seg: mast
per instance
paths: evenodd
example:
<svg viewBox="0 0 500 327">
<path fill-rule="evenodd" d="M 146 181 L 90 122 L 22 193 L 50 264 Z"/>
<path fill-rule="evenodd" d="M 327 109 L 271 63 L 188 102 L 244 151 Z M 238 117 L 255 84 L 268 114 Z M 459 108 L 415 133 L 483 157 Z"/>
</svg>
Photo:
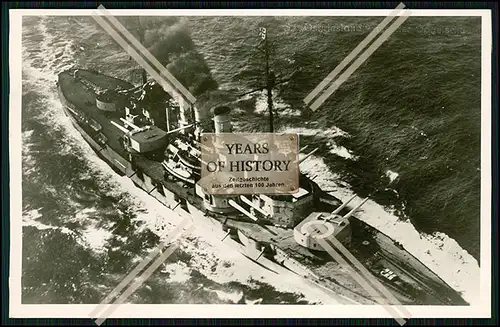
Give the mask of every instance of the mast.
<svg viewBox="0 0 500 327">
<path fill-rule="evenodd" d="M 142 84 L 145 84 L 147 81 L 147 76 L 146 72 L 144 68 L 141 69 L 142 80 Z"/>
<path fill-rule="evenodd" d="M 140 45 L 141 43 L 144 47 L 145 31 L 145 30 L 142 25 L 140 20 L 140 16 L 138 16 L 137 19 L 137 25 L 134 29 L 137 33 Z M 147 74 L 145 69 L 140 65 L 139 64 L 140 68 L 142 84 L 143 86 L 147 81 Z M 132 56 L 129 56 L 129 61 L 132 60 Z"/>
<path fill-rule="evenodd" d="M 140 20 L 140 16 L 138 17 L 138 21 L 139 27 L 138 25 L 139 33 L 139 40 L 140 44 L 144 45 L 145 35 L 145 30 L 142 25 Z M 141 65 L 141 70 L 142 84 L 144 85 L 147 81 L 147 77 L 146 70 Z"/>
<path fill-rule="evenodd" d="M 272 93 L 272 89 L 275 84 L 275 77 L 273 72 L 270 72 L 269 63 L 269 46 L 267 34 L 267 28 L 260 28 L 260 35 L 263 40 L 265 59 L 266 88 L 267 92 L 267 100 L 269 115 L 269 132 L 272 133 L 274 132 L 273 117 L 273 108 Z"/>
</svg>

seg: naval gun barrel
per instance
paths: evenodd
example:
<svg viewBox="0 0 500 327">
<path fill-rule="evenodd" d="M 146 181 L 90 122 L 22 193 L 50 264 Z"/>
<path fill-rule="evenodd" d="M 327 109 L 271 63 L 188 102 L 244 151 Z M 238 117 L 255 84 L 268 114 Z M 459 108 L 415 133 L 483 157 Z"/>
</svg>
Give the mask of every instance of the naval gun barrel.
<svg viewBox="0 0 500 327">
<path fill-rule="evenodd" d="M 347 206 L 351 201 L 357 197 L 357 195 L 353 195 L 353 196 L 332 212 L 332 215 L 336 215 L 337 214 Z"/>
<path fill-rule="evenodd" d="M 185 129 L 194 126 L 192 125 L 196 125 L 194 123 L 187 125 L 186 125 L 170 131 L 166 133 L 169 134 Z"/>
<path fill-rule="evenodd" d="M 369 197 L 366 197 L 363 201 L 354 208 L 347 214 L 343 217 L 344 220 L 350 218 L 357 210 L 361 208 L 362 205 L 368 201 Z"/>
<path fill-rule="evenodd" d="M 131 127 L 135 130 L 140 130 L 140 127 L 139 127 L 123 118 L 120 118 L 121 121 L 126 125 Z"/>
<path fill-rule="evenodd" d="M 303 158 L 299 160 L 299 164 L 306 160 L 307 159 L 311 156 L 318 150 L 320 149 L 318 148 L 315 149 L 309 153 Z"/>
<path fill-rule="evenodd" d="M 130 131 L 124 127 L 120 125 L 114 121 L 110 121 L 111 125 L 112 124 L 120 130 L 125 134 L 128 134 Z"/>
</svg>

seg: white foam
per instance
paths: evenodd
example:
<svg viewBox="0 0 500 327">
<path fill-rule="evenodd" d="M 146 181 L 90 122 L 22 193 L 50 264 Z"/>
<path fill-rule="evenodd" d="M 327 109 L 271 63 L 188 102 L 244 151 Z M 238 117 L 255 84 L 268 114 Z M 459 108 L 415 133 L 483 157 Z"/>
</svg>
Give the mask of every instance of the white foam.
<svg viewBox="0 0 500 327">
<path fill-rule="evenodd" d="M 23 212 L 23 220 L 25 219 L 30 221 L 34 221 L 42 217 L 42 215 L 40 212 L 40 210 L 41 208 L 37 209 L 33 209 L 25 212 Z"/>
<path fill-rule="evenodd" d="M 40 213 L 36 210 L 32 210 L 23 214 L 22 222 L 24 227 L 28 226 L 33 227 L 39 230 L 59 230 L 61 233 L 73 236 L 78 243 L 82 246 L 86 246 L 87 245 L 84 240 L 78 237 L 77 233 L 65 227 L 54 226 L 42 223 L 35 220 L 41 217 Z"/>
<path fill-rule="evenodd" d="M 243 292 L 239 291 L 233 292 L 228 292 L 220 290 L 210 290 L 216 293 L 219 298 L 220 299 L 224 301 L 231 301 L 232 303 L 236 303 L 241 299 L 243 298 Z M 209 291 L 208 287 L 203 289 Z"/>
<path fill-rule="evenodd" d="M 74 218 L 74 220 L 79 221 L 84 221 L 88 219 L 90 214 L 94 213 L 97 211 L 96 208 L 85 208 L 77 212 Z"/>
<path fill-rule="evenodd" d="M 357 160 L 358 156 L 354 155 L 351 151 L 346 148 L 335 143 L 334 138 L 341 137 L 347 138 L 350 137 L 346 132 L 336 127 L 332 127 L 327 129 L 312 128 L 287 126 L 279 129 L 280 132 L 285 133 L 296 133 L 300 135 L 309 136 L 314 136 L 325 141 L 330 150 L 328 151 L 331 153 L 349 160 Z"/>
<path fill-rule="evenodd" d="M 89 227 L 84 230 L 83 234 L 86 244 L 96 252 L 101 252 L 105 251 L 105 245 L 107 244 L 109 239 L 113 237 L 113 235 L 111 231 L 107 229 L 100 228 L 100 229 L 93 227 Z"/>
<path fill-rule="evenodd" d="M 289 126 L 285 126 L 280 129 L 280 132 L 296 133 L 301 135 L 321 137 L 331 139 L 337 137 L 350 137 L 348 133 L 344 131 L 337 127 L 332 127 L 324 129 L 316 128 L 299 127 Z"/>
<path fill-rule="evenodd" d="M 391 183 L 395 181 L 399 176 L 400 175 L 396 172 L 389 170 L 386 171 L 386 176 L 389 178 L 390 182 Z"/>
<path fill-rule="evenodd" d="M 97 224 L 97 220 L 92 220 L 91 224 L 87 225 L 84 229 L 75 231 L 66 227 L 45 224 L 38 221 L 42 216 L 38 209 L 32 209 L 34 210 L 27 211 L 23 213 L 23 226 L 29 226 L 37 228 L 39 230 L 48 230 L 46 229 L 58 230 L 62 233 L 73 236 L 80 245 L 86 248 L 90 248 L 96 252 L 104 251 L 104 247 L 107 243 L 109 239 L 113 236 L 109 229 L 105 228 L 98 228 L 94 226 Z M 81 216 L 74 219 L 83 222 L 89 220 Z"/>
<path fill-rule="evenodd" d="M 253 305 L 262 304 L 260 303 L 264 300 L 262 298 L 258 298 L 260 299 L 252 300 L 245 299 L 245 303 L 248 305 Z"/>
<path fill-rule="evenodd" d="M 300 116 L 302 111 L 294 109 L 275 94 L 273 94 L 273 109 L 277 112 L 279 116 Z M 268 112 L 267 91 L 261 91 L 256 99 L 255 108 L 255 114 L 262 114 L 266 115 Z"/>
<path fill-rule="evenodd" d="M 330 147 L 330 151 L 329 152 L 338 156 L 342 157 L 346 159 L 352 160 L 356 160 L 359 158 L 358 157 L 354 155 L 346 148 L 342 146 L 336 145 L 336 144 L 332 142 L 328 142 L 327 145 L 328 146 Z"/>
<path fill-rule="evenodd" d="M 186 266 L 186 264 L 182 262 L 175 262 L 177 263 L 168 264 L 164 265 L 163 269 L 160 271 L 164 274 L 170 274 L 167 278 L 168 281 L 172 282 L 183 283 L 189 280 L 190 278 L 190 268 Z"/>
</svg>

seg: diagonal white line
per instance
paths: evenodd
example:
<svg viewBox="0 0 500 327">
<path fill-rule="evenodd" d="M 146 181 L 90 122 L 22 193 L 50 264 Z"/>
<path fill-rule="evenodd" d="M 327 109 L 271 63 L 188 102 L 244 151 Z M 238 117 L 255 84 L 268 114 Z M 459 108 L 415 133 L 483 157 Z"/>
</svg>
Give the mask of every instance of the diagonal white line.
<svg viewBox="0 0 500 327">
<path fill-rule="evenodd" d="M 100 318 L 95 321 L 96 324 L 100 326 L 117 308 L 120 305 L 145 282 L 169 256 L 179 247 L 177 244 L 174 244 L 170 247 L 157 259 L 153 263 L 138 279 L 134 281 L 131 285 L 103 314 Z M 187 233 L 192 232 L 196 226 L 192 225 L 188 228 Z"/>
<path fill-rule="evenodd" d="M 374 39 L 400 12 L 405 6 L 402 2 L 376 27 L 345 59 L 316 87 L 304 100 L 305 103 L 308 104 L 334 79 L 337 75 Z"/>
<path fill-rule="evenodd" d="M 379 293 L 367 282 L 369 281 L 387 298 L 398 305 L 399 310 L 409 318 L 412 316 L 405 307 L 368 271 L 335 237 L 329 238 L 329 241 L 361 272 L 363 276 L 360 276 L 347 262 L 340 254 L 335 251 L 333 247 L 328 244 L 326 240 L 318 234 L 325 234 L 321 229 L 325 229 L 324 225 L 312 225 L 306 230 L 332 257 L 334 259 L 345 268 L 350 271 L 357 282 L 379 302 L 402 326 L 405 323 L 397 319 L 399 316 L 392 307 L 386 304 L 384 297 L 379 295 Z"/>
<path fill-rule="evenodd" d="M 168 237 L 157 246 L 143 261 L 132 270 L 108 296 L 88 315 L 91 317 L 95 317 L 104 307 L 107 304 L 113 299 L 135 278 L 161 251 L 167 244 L 181 235 L 183 230 L 189 221 L 189 219 L 184 219 L 176 228 L 169 233 Z"/>
<path fill-rule="evenodd" d="M 388 39 L 390 35 L 394 33 L 397 28 L 407 19 L 410 14 L 410 11 L 407 11 L 399 18 L 362 54 L 321 96 L 309 107 L 313 110 L 316 110 L 319 106 L 349 78 L 355 70 L 361 66 L 361 64 L 365 62 L 381 45 L 384 42 Z"/>
<path fill-rule="evenodd" d="M 403 314 L 409 318 L 411 316 L 410 312 L 406 309 L 386 287 L 375 277 L 345 248 L 340 241 L 335 238 L 329 240 L 364 276 L 367 279 L 371 281 L 374 285 L 385 297 L 398 305 Z"/>
<path fill-rule="evenodd" d="M 196 98 L 169 72 L 138 40 L 113 16 L 108 12 L 102 4 L 98 8 L 102 15 L 107 17 L 111 24 L 114 26 L 122 33 L 126 40 L 136 47 L 139 52 L 145 57 L 160 71 L 161 75 L 171 82 L 177 90 L 185 96 L 192 104 L 196 102 Z"/>
<path fill-rule="evenodd" d="M 384 307 L 401 326 L 406 323 L 405 319 L 390 305 L 386 302 L 385 298 L 378 293 L 367 281 L 365 278 L 355 271 L 341 255 L 332 247 L 324 240 L 318 238 L 317 241 L 332 257 L 335 260 L 342 266 L 350 272 L 352 276 L 380 305 Z M 376 278 L 372 276 L 372 280 Z"/>
<path fill-rule="evenodd" d="M 182 106 L 181 100 L 182 102 L 185 98 L 173 87 L 171 83 L 162 78 L 159 73 L 154 70 L 141 56 L 138 52 L 134 49 L 102 18 L 95 14 L 91 16 L 101 25 L 101 27 L 111 35 L 119 45 L 145 69 L 173 98 L 178 100 L 179 104 Z"/>
<path fill-rule="evenodd" d="M 343 246 L 341 242 L 334 237 L 332 237 L 328 240 L 359 270 L 364 277 L 368 280 L 387 298 L 398 305 L 400 309 L 407 317 L 411 317 L 411 314 L 405 308 L 384 285 L 377 280 L 351 253 Z M 308 231 L 312 237 L 314 237 L 336 261 L 344 265 L 348 270 L 350 267 L 344 258 L 337 253 L 323 238 L 319 238 L 317 234 L 324 234 L 321 229 L 325 229 L 324 225 L 310 225 Z M 378 294 L 369 284 L 367 291 L 370 289 L 376 294 L 371 296 L 378 296 Z M 363 282 L 362 286 L 365 287 L 366 284 Z"/>
</svg>

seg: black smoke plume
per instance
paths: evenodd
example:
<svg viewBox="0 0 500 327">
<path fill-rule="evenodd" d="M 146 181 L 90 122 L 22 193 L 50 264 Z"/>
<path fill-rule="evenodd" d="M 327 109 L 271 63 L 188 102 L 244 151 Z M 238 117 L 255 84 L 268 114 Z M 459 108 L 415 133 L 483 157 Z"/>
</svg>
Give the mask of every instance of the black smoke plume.
<svg viewBox="0 0 500 327">
<path fill-rule="evenodd" d="M 168 69 L 170 73 L 196 97 L 197 97 L 209 91 L 217 90 L 218 86 L 217 82 L 213 79 L 210 70 L 203 57 L 196 49 L 196 47 L 190 36 L 189 27 L 189 23 L 187 19 L 176 17 L 152 17 L 142 16 L 140 17 L 119 17 L 121 22 L 155 57 L 158 61 Z"/>
</svg>

